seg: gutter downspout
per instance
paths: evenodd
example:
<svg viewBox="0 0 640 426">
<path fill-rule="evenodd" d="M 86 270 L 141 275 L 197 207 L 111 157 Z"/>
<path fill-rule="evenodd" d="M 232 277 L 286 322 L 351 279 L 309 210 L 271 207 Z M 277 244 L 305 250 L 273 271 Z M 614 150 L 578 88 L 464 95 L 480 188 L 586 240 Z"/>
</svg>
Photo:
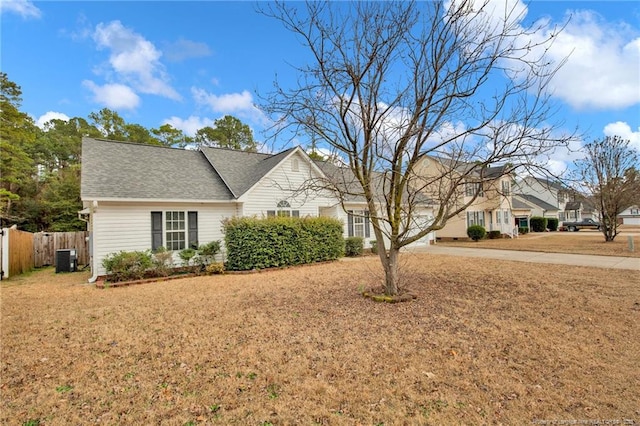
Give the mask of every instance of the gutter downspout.
<svg viewBox="0 0 640 426">
<path fill-rule="evenodd" d="M 92 276 L 88 280 L 89 283 L 95 283 L 98 277 L 97 272 L 97 268 L 94 267 L 94 249 L 93 245 L 94 241 L 93 234 L 94 234 L 93 227 L 93 216 L 98 207 L 98 203 L 95 199 L 91 204 L 90 209 L 89 222 L 88 222 L 90 229 L 89 234 L 90 242 L 89 240 L 90 260 L 91 268 L 92 272 Z"/>
</svg>

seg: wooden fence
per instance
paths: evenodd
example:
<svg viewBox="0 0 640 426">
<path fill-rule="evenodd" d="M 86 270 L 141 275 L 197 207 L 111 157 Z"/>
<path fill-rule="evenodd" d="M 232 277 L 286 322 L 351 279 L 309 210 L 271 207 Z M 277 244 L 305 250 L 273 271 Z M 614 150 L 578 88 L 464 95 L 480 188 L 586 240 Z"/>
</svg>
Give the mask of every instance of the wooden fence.
<svg viewBox="0 0 640 426">
<path fill-rule="evenodd" d="M 33 268 L 34 259 L 33 238 L 33 234 L 15 229 L 7 229 L 8 247 L 9 247 L 8 260 L 8 276 L 14 276 L 30 270 Z"/>
<path fill-rule="evenodd" d="M 75 249 L 77 256 L 79 266 L 88 264 L 89 260 L 89 244 L 87 240 L 89 233 L 86 231 L 78 232 L 54 232 L 50 233 L 44 232 L 33 234 L 34 267 L 40 267 L 50 265 L 55 265 L 56 251 L 66 249 Z"/>
</svg>

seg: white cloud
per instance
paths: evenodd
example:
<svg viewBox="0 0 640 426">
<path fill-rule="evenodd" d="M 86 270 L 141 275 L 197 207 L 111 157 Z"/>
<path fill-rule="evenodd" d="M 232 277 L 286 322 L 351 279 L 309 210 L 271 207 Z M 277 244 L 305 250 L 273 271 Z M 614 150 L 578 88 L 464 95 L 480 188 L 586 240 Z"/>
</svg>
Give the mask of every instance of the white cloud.
<svg viewBox="0 0 640 426">
<path fill-rule="evenodd" d="M 210 56 L 211 55 L 211 51 L 205 43 L 197 42 L 181 38 L 175 42 L 166 44 L 164 50 L 165 57 L 170 61 L 179 62 L 191 58 Z"/>
<path fill-rule="evenodd" d="M 619 136 L 626 140 L 630 140 L 630 146 L 640 152 L 640 127 L 638 127 L 637 131 L 633 131 L 630 125 L 625 122 L 617 121 L 619 122 L 610 123 L 605 126 L 603 132 L 607 136 Z"/>
<path fill-rule="evenodd" d="M 626 26 L 609 23 L 591 11 L 578 11 L 573 13 L 567 26 L 557 37 L 548 54 L 556 63 L 569 55 L 567 62 L 554 77 L 552 87 L 555 96 L 560 98 L 576 109 L 616 109 L 625 108 L 640 103 L 640 37 Z"/>
<path fill-rule="evenodd" d="M 98 49 L 110 49 L 109 65 L 115 72 L 116 79 L 136 89 L 138 92 L 166 97 L 175 100 L 181 100 L 181 96 L 170 85 L 168 76 L 163 65 L 160 61 L 162 54 L 154 45 L 139 34 L 123 26 L 120 21 L 113 21 L 107 24 L 101 23 L 96 26 L 93 38 L 97 45 Z"/>
<path fill-rule="evenodd" d="M 2 0 L 0 3 L 0 14 L 5 13 L 14 13 L 20 15 L 23 19 L 34 18 L 40 18 L 42 14 L 41 10 L 34 5 L 33 2 L 26 0 Z"/>
<path fill-rule="evenodd" d="M 70 119 L 66 114 L 52 111 L 49 111 L 42 115 L 36 120 L 36 124 L 39 128 L 43 129 L 48 122 L 55 119 L 66 121 Z"/>
<path fill-rule="evenodd" d="M 550 85 L 553 95 L 579 110 L 592 109 L 600 110 L 626 108 L 640 103 L 640 32 L 629 24 L 618 22 L 609 22 L 592 10 L 567 10 L 563 21 L 554 22 L 545 16 L 533 24 L 533 28 L 542 27 L 540 31 L 530 34 L 526 33 L 524 24 L 528 11 L 527 7 L 521 0 L 488 0 L 478 15 L 464 22 L 462 28 L 478 39 L 477 32 L 487 35 L 499 34 L 504 29 L 499 25 L 506 20 L 512 34 L 517 36 L 513 41 L 513 47 L 529 51 L 522 59 L 533 61 L 543 57 L 556 65 L 566 61 L 553 78 Z M 519 58 L 502 61 L 512 78 L 518 78 L 517 73 L 525 68 Z M 473 0 L 476 12 L 486 0 Z M 451 0 L 446 4 L 455 5 L 455 1 Z M 468 44 L 474 45 L 471 36 Z M 556 31 L 564 26 L 561 32 Z M 520 56 L 521 51 L 514 56 Z"/>
<path fill-rule="evenodd" d="M 186 119 L 184 119 L 174 116 L 171 117 L 164 120 L 162 124 L 169 124 L 173 127 L 177 129 L 182 130 L 186 135 L 191 136 L 195 136 L 196 131 L 207 126 L 214 127 L 214 120 L 195 116 L 191 116 Z"/>
<path fill-rule="evenodd" d="M 232 93 L 217 95 L 210 93 L 203 89 L 192 87 L 191 92 L 196 103 L 207 106 L 214 112 L 224 114 L 231 114 L 240 118 L 247 119 L 254 123 L 258 123 L 265 124 L 269 122 L 267 118 L 261 110 L 255 106 L 251 93 L 246 90 L 240 93 Z"/>
<path fill-rule="evenodd" d="M 121 84 L 107 84 L 100 86 L 89 80 L 85 80 L 82 84 L 93 93 L 93 101 L 112 109 L 134 109 L 140 105 L 140 97 L 128 86 Z"/>
</svg>

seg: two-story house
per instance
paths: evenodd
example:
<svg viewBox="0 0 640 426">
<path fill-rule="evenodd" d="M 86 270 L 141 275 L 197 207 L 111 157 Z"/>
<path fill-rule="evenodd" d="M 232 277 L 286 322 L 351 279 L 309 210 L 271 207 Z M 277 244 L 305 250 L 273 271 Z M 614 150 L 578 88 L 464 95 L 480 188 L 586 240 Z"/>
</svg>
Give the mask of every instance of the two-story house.
<svg viewBox="0 0 640 426">
<path fill-rule="evenodd" d="M 416 169 L 416 174 L 424 177 L 425 182 L 430 182 L 425 185 L 425 190 L 430 198 L 436 203 L 444 198 L 434 195 L 438 192 L 443 193 L 450 189 L 454 194 L 449 200 L 449 210 L 464 208 L 461 212 L 450 218 L 442 229 L 437 231 L 437 240 L 455 240 L 468 238 L 466 231 L 470 225 L 481 225 L 488 231 L 499 231 L 502 235 L 512 237 L 517 236 L 517 229 L 512 212 L 512 183 L 515 178 L 508 165 L 480 168 L 472 163 L 464 163 L 458 162 L 454 164 L 448 159 L 429 157 L 422 160 Z M 429 185 L 438 187 L 438 189 L 430 189 Z"/>
<path fill-rule="evenodd" d="M 579 221 L 588 218 L 598 220 L 598 212 L 588 200 L 584 196 L 556 181 L 531 176 L 527 176 L 516 183 L 515 190 L 515 199 L 519 202 L 523 202 L 531 207 L 531 216 L 538 216 L 550 218 L 557 218 L 560 223 L 567 221 Z"/>
</svg>

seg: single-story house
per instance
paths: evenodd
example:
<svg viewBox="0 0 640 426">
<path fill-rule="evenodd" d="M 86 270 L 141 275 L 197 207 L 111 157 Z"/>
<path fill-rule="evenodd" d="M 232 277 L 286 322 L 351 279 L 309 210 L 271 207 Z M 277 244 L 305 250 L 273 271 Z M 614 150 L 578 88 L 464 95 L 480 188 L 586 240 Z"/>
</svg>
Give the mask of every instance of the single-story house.
<svg viewBox="0 0 640 426">
<path fill-rule="evenodd" d="M 621 224 L 628 225 L 640 225 L 640 207 L 637 205 L 633 205 L 628 207 L 619 214 L 618 215 L 619 220 Z"/>
<path fill-rule="evenodd" d="M 90 235 L 91 282 L 107 273 L 101 262 L 108 255 L 119 251 L 152 250 L 162 247 L 175 251 L 217 240 L 224 240 L 222 223 L 225 218 L 237 216 L 329 216 L 344 221 L 344 236 L 362 236 L 365 240 L 365 248 L 375 238 L 368 215 L 367 205 L 363 197 L 353 196 L 346 200 L 327 190 L 312 187 L 309 182 L 327 177 L 320 165 L 310 159 L 299 146 L 275 154 L 257 153 L 218 148 L 203 147 L 196 150 L 180 149 L 83 137 L 82 150 L 81 197 Z M 425 204 L 420 212 L 422 218 L 432 217 L 433 209 Z M 430 235 L 415 244 L 427 244 L 436 237 Z"/>
</svg>

